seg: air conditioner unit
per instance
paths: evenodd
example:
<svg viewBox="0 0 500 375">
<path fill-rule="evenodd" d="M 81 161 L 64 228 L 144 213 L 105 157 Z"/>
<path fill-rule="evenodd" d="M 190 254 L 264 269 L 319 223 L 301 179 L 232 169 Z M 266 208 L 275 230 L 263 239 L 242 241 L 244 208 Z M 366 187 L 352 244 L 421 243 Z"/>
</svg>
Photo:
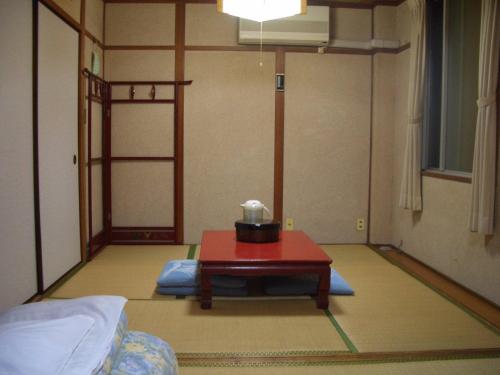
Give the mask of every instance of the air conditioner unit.
<svg viewBox="0 0 500 375">
<path fill-rule="evenodd" d="M 327 46 L 329 42 L 329 18 L 330 12 L 328 6 L 308 6 L 306 15 L 298 15 L 281 19 L 263 22 L 262 27 L 262 44 L 285 45 L 316 46 Z M 260 44 L 261 36 L 261 26 L 259 22 L 239 18 L 239 25 L 238 44 Z"/>
</svg>

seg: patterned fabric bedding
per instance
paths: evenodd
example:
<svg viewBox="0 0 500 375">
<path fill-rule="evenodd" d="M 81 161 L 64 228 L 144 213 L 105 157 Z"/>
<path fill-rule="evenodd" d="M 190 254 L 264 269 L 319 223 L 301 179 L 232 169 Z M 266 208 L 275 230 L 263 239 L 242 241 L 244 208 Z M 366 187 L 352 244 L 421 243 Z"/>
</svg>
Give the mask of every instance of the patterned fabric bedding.
<svg viewBox="0 0 500 375">
<path fill-rule="evenodd" d="M 128 321 L 125 312 L 123 311 L 114 337 L 111 349 L 102 367 L 96 375 L 138 375 L 142 374 L 155 375 L 176 375 L 178 372 L 177 362 L 175 354 L 171 347 L 164 341 L 154 336 L 143 332 L 133 331 L 128 331 Z"/>
</svg>

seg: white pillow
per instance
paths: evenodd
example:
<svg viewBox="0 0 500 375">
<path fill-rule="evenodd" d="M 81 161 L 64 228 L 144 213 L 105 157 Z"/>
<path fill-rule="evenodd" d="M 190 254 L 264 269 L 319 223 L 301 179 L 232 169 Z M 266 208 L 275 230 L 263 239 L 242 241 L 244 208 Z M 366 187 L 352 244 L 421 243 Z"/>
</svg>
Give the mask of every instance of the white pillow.
<svg viewBox="0 0 500 375">
<path fill-rule="evenodd" d="M 123 297 L 115 296 L 93 296 L 74 299 L 34 303 L 17 306 L 0 315 L 0 325 L 17 321 L 58 319 L 76 315 L 84 315 L 94 319 L 94 324 L 63 368 L 63 375 L 87 375 L 98 371 L 102 365 L 111 348 L 112 342 L 122 311 L 127 300 Z"/>
<path fill-rule="evenodd" d="M 0 374 L 37 375 L 55 375 L 60 374 L 72 355 L 94 324 L 94 319 L 81 315 L 76 315 L 60 319 L 33 321 L 24 321 L 5 324 L 0 326 Z"/>
</svg>

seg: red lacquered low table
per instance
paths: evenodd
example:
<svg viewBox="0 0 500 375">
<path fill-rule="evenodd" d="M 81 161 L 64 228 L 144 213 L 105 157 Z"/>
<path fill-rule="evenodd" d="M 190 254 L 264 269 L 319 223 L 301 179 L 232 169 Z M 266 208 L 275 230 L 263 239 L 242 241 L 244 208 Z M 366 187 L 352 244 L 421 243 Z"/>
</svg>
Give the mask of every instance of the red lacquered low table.
<svg viewBox="0 0 500 375">
<path fill-rule="evenodd" d="M 328 308 L 328 295 L 330 287 L 330 265 L 332 261 L 317 244 L 315 244 L 303 231 L 285 231 L 280 233 L 280 242 L 266 243 L 249 243 L 236 241 L 236 232 L 232 231 L 205 231 L 202 238 L 199 262 L 200 262 L 201 290 L 201 308 L 210 310 L 212 303 L 212 286 L 210 280 L 212 275 L 255 276 L 280 275 L 318 274 L 319 278 L 317 297 L 317 307 L 323 309 Z"/>
</svg>

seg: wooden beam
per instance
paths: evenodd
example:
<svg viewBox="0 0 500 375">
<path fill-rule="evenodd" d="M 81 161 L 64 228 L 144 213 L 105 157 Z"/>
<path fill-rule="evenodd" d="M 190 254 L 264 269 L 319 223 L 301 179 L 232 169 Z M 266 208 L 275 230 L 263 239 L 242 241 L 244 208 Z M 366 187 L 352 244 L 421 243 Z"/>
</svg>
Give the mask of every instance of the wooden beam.
<svg viewBox="0 0 500 375">
<path fill-rule="evenodd" d="M 80 19 L 80 23 L 71 16 L 53 0 L 38 0 L 48 8 L 55 14 L 72 28 L 79 32 L 81 31 L 82 13 Z M 85 0 L 81 0 L 81 9 L 85 7 Z M 83 13 L 83 21 L 85 16 Z"/>
<path fill-rule="evenodd" d="M 275 131 L 274 154 L 274 188 L 273 211 L 273 216 L 274 220 L 283 221 L 283 182 L 284 160 L 284 115 L 285 95 L 284 91 L 279 91 L 275 90 Z M 285 74 L 285 52 L 283 48 L 277 48 L 275 56 L 275 70 L 276 74 Z"/>
<path fill-rule="evenodd" d="M 332 8 L 340 8 L 363 9 L 372 9 L 377 6 L 383 5 L 384 6 L 397 6 L 406 0 L 366 0 L 361 2 L 359 1 L 346 1 L 324 0 L 308 0 L 308 5 L 313 5 L 328 6 Z M 146 3 L 155 4 L 159 3 L 194 4 L 216 4 L 217 0 L 104 0 L 105 3 L 124 3 L 148 4 Z"/>
<path fill-rule="evenodd" d="M 32 15 L 33 19 L 32 40 L 32 55 L 33 69 L 32 73 L 33 91 L 32 95 L 33 121 L 33 167 L 34 189 L 34 207 L 35 241 L 35 250 L 37 281 L 37 293 L 42 294 L 44 289 L 43 280 L 43 265 L 41 239 L 40 210 L 39 181 L 39 168 L 38 145 L 38 47 L 39 1 L 33 1 L 33 11 Z"/>
<path fill-rule="evenodd" d="M 85 113 L 84 109 L 85 95 L 85 78 L 83 74 L 85 53 L 85 0 L 81 0 L 80 16 L 79 43 L 78 78 L 78 163 L 79 185 L 79 201 L 80 235 L 80 242 L 81 260 L 85 262 L 87 257 L 86 247 L 87 243 L 87 233 L 86 210 L 87 199 L 85 181 L 85 172 L 86 168 L 85 153 Z"/>
<path fill-rule="evenodd" d="M 175 95 L 176 101 L 174 118 L 175 116 L 174 140 L 175 138 L 174 153 L 175 158 L 174 177 L 174 215 L 175 237 L 176 243 L 181 244 L 184 242 L 184 193 L 183 189 L 184 169 L 184 160 L 183 156 L 184 150 L 184 85 L 175 85 Z M 185 34 L 186 4 L 177 2 L 175 12 L 175 81 L 184 81 L 185 71 Z"/>
</svg>

